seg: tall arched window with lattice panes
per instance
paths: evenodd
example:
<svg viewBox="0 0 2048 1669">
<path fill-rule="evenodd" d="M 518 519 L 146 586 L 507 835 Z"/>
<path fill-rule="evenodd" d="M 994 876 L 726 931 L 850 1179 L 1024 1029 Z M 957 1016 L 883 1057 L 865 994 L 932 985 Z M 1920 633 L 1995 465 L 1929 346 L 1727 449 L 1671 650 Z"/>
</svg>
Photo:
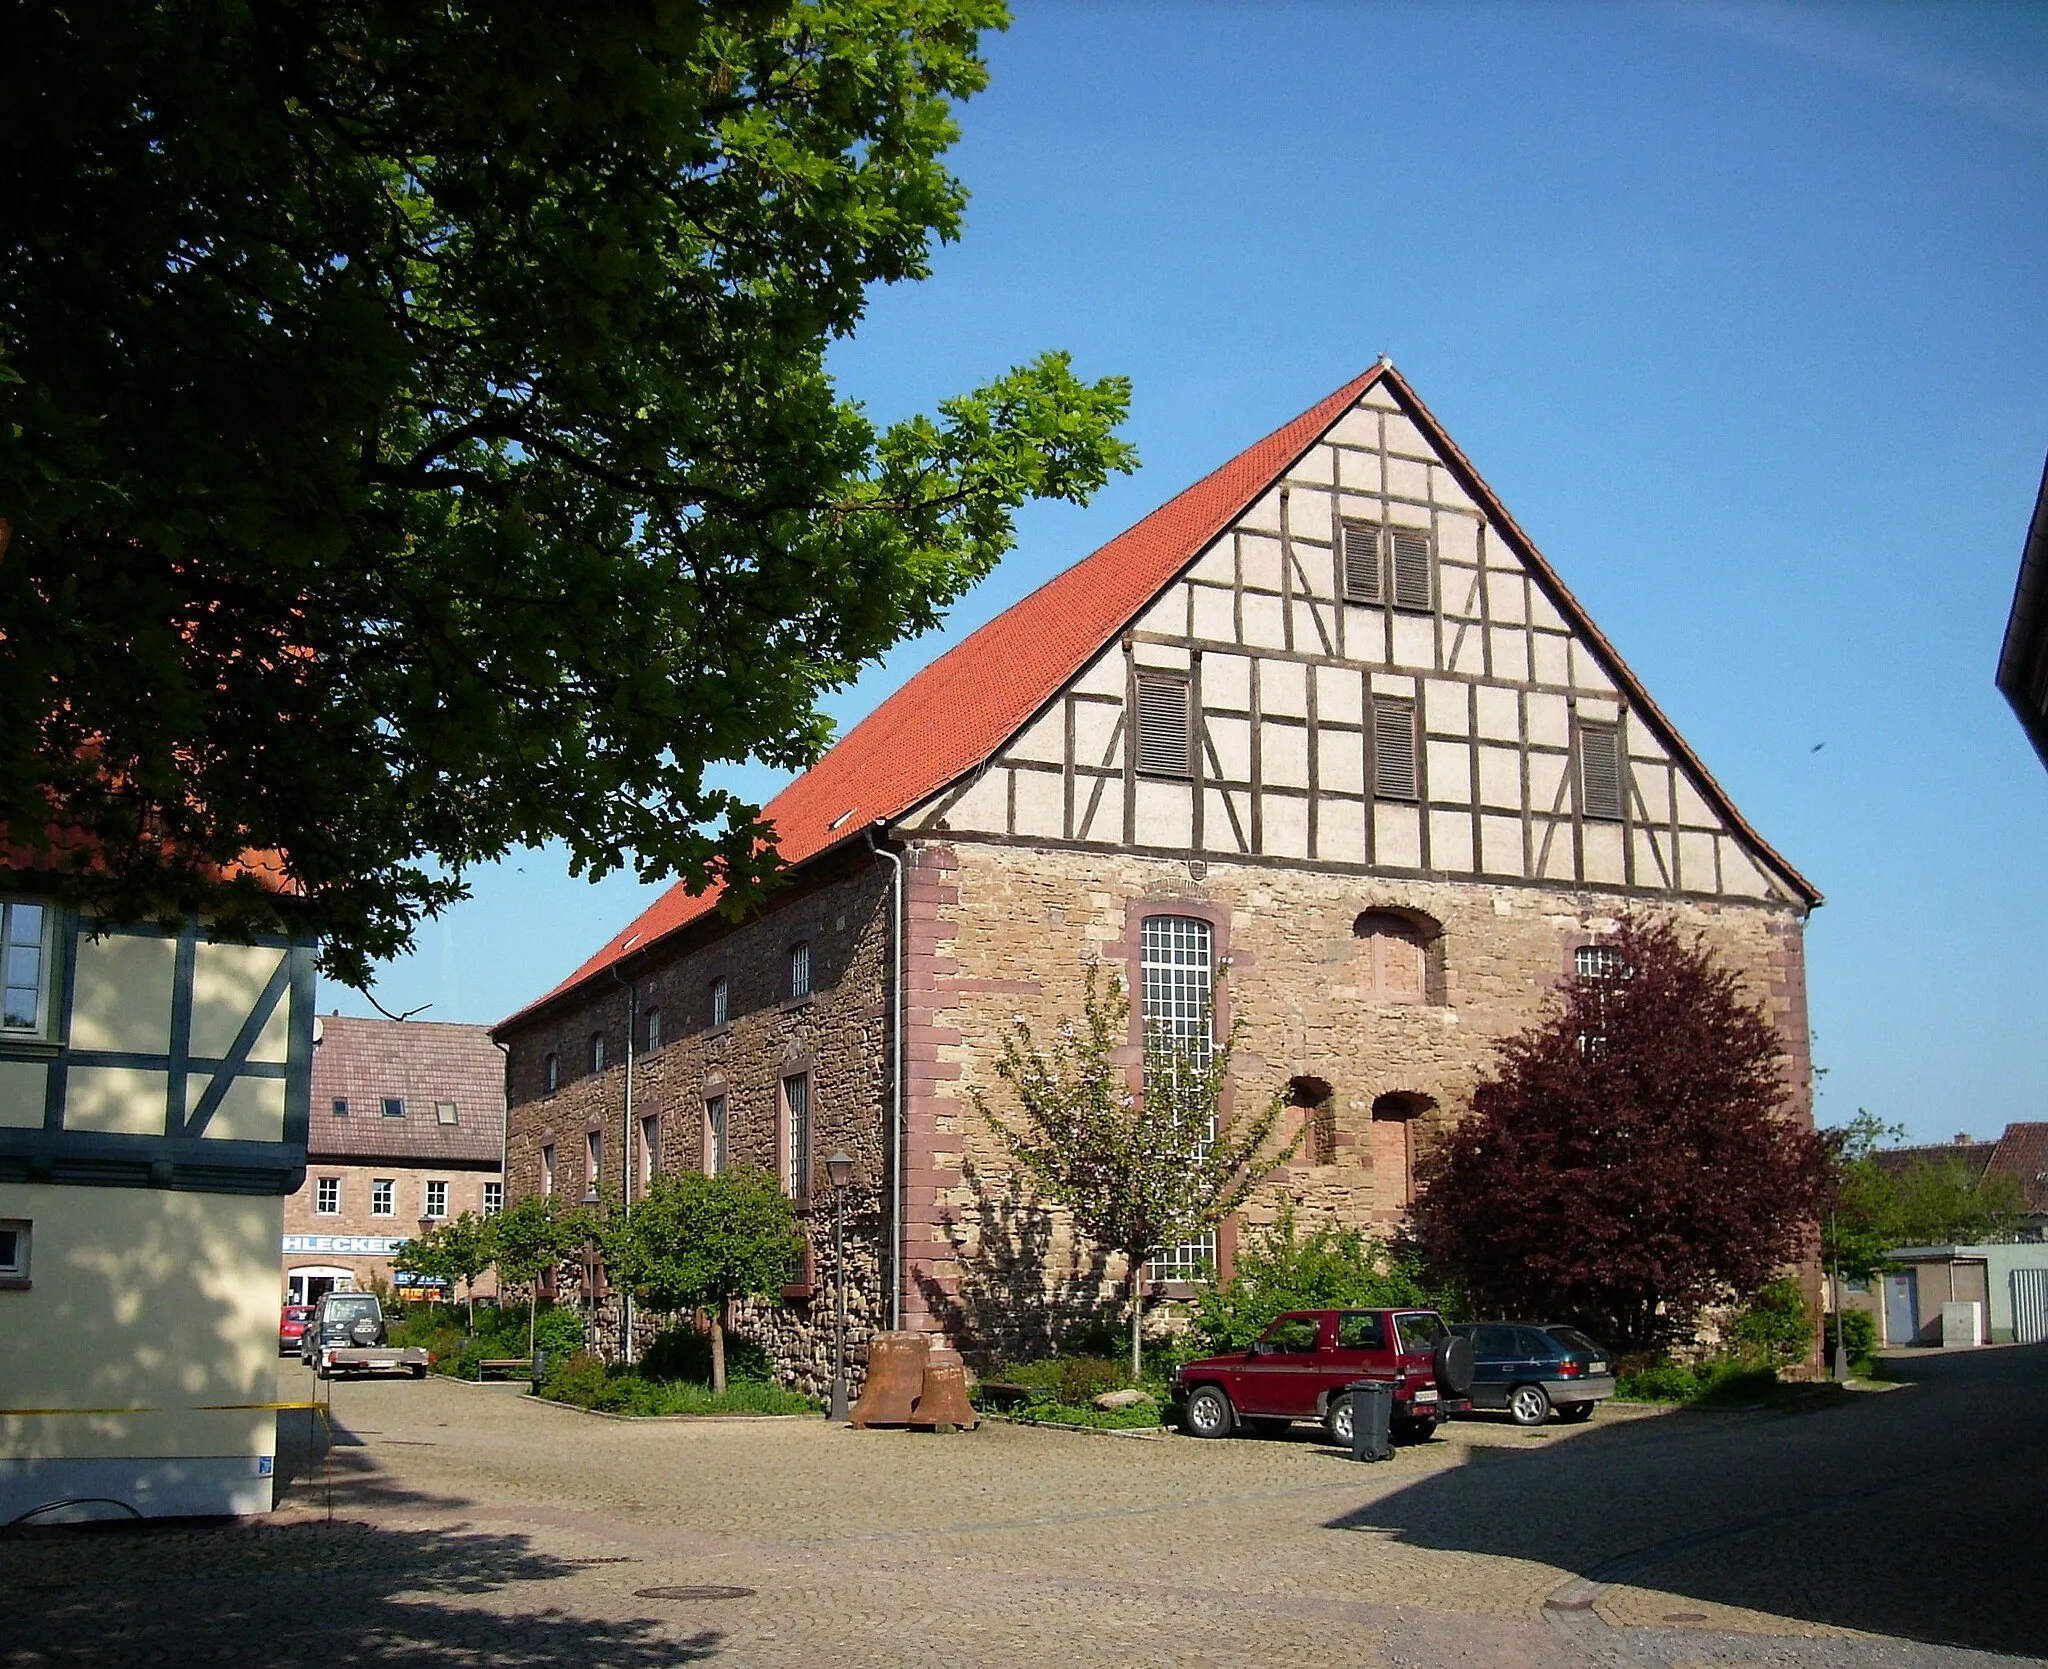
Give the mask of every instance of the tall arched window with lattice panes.
<svg viewBox="0 0 2048 1669">
<path fill-rule="evenodd" d="M 1189 1044 L 1191 1051 L 1206 1061 L 1214 1043 L 1212 1004 L 1215 968 L 1214 929 L 1208 921 L 1194 917 L 1163 915 L 1144 917 L 1141 928 L 1140 981 L 1140 1021 L 1147 1031 L 1158 1028 Z M 1179 1246 L 1165 1248 L 1145 1265 L 1147 1280 L 1192 1280 L 1216 1264 L 1216 1236 L 1212 1230 Z"/>
</svg>

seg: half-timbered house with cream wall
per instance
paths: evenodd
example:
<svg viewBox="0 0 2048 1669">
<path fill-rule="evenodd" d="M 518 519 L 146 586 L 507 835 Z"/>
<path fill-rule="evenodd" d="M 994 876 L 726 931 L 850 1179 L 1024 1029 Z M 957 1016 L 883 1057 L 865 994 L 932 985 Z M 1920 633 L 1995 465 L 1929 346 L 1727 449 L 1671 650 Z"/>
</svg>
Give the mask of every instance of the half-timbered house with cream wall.
<svg viewBox="0 0 2048 1669">
<path fill-rule="evenodd" d="M 1236 1070 L 1259 1094 L 1284 1084 L 1307 1129 L 1303 1150 L 1246 1212 L 1391 1229 L 1409 1202 L 1417 1155 L 1467 1108 L 1499 1040 L 1537 1019 L 1551 983 L 1576 966 L 1594 966 L 1619 911 L 1656 911 L 1705 936 L 1777 1022 L 1787 1061 L 1787 1117 L 1810 1118 L 1802 925 L 1819 894 L 1751 827 L 1406 381 L 1384 362 L 1266 437 L 988 624 L 911 679 L 770 805 L 792 884 L 738 925 L 678 888 L 663 897 L 547 995 L 496 1028 L 510 1055 L 509 1190 L 637 1190 L 658 1170 L 748 1162 L 777 1170 L 816 1231 L 781 1310 L 747 1318 L 794 1380 L 817 1382 L 831 1339 L 827 1154 L 853 1154 L 855 1331 L 896 1321 L 983 1351 L 1097 1305 L 1120 1272 L 1019 1191 L 967 1097 L 1000 1093 L 992 1065 L 1014 1015 L 1044 1026 L 1076 1012 L 1086 963 L 1122 972 L 1140 1017 L 1194 1026 L 1214 975 L 1228 969 L 1214 1024 L 1248 1023 Z M 1204 1244 L 1162 1249 L 1151 1271 L 1164 1291 L 1233 1254 L 1234 1222 Z"/>
<path fill-rule="evenodd" d="M 303 1180 L 312 1049 L 314 954 L 312 943 L 265 935 L 247 943 L 215 938 L 195 919 L 176 929 L 94 921 L 59 903 L 40 875 L 0 871 L 0 962 L 6 984 L 0 1022 L 0 1524 L 72 1518 L 246 1514 L 270 1509 L 277 1447 L 278 1259 L 284 1200 Z"/>
</svg>

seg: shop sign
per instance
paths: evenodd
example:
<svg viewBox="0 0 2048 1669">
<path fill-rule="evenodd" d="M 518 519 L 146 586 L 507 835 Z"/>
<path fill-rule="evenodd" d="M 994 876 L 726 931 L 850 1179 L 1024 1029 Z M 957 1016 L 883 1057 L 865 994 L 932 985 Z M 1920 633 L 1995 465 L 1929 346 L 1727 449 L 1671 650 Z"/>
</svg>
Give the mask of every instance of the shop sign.
<svg viewBox="0 0 2048 1669">
<path fill-rule="evenodd" d="M 282 1239 L 282 1251 L 285 1255 L 314 1254 L 368 1256 L 393 1256 L 406 1241 L 400 1237 L 329 1234 L 285 1234 Z"/>
</svg>

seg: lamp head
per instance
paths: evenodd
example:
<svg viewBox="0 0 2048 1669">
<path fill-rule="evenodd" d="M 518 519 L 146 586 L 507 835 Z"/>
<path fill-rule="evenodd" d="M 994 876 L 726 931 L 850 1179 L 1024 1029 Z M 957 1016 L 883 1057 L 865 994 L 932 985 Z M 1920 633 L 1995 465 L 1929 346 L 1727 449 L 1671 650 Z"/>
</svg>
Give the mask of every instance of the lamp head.
<svg viewBox="0 0 2048 1669">
<path fill-rule="evenodd" d="M 827 1159 L 826 1166 L 831 1184 L 836 1189 L 843 1190 L 851 1183 L 855 1162 L 842 1148 Z"/>
</svg>

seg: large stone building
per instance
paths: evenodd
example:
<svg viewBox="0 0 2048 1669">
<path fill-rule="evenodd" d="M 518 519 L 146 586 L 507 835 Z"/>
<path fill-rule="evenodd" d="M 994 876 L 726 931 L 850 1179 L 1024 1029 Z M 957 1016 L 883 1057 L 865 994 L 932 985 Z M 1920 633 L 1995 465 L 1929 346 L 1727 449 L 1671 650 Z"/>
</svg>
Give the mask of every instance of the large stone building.
<svg viewBox="0 0 2048 1669">
<path fill-rule="evenodd" d="M 1653 909 L 1702 934 L 1768 1008 L 1785 1042 L 1790 1117 L 1810 1118 L 1802 926 L 1819 895 L 1752 829 L 1403 378 L 1383 363 L 1244 452 L 992 622 L 908 682 L 770 806 L 793 877 L 770 908 L 736 925 L 679 889 L 667 894 L 552 991 L 496 1029 L 510 1051 L 509 1190 L 640 1187 L 655 1170 L 746 1161 L 778 1170 L 817 1230 L 782 1311 L 748 1318 L 794 1379 L 816 1382 L 830 1345 L 826 1154 L 853 1154 L 855 1335 L 883 1320 L 944 1333 L 972 1353 L 1021 1342 L 1056 1317 L 1091 1313 L 1120 1272 L 1019 1191 L 967 1096 L 997 1089 L 992 1062 L 1013 1015 L 1044 1025 L 1076 1012 L 1086 962 L 1119 969 L 1145 1016 L 1190 1025 L 1213 974 L 1228 967 L 1217 1024 L 1246 1019 L 1239 1082 L 1290 1089 L 1309 1141 L 1245 1215 L 1256 1222 L 1291 1201 L 1304 1216 L 1385 1228 L 1406 1208 L 1416 1154 L 1464 1111 L 1498 1041 L 1536 1018 L 1550 984 L 1598 950 L 1618 911 Z M 1240 1225 L 1225 1224 L 1213 1244 L 1166 1249 L 1151 1271 L 1166 1291 L 1212 1257 L 1227 1266 Z"/>
<path fill-rule="evenodd" d="M 379 1282 L 405 1283 L 390 1261 L 406 1238 L 466 1212 L 488 1215 L 503 1205 L 504 1059 L 483 1026 L 343 1017 L 337 1014 L 321 1018 L 313 1059 L 305 1183 L 285 1202 L 282 1247 L 283 1292 L 289 1302 L 308 1302 L 334 1286 L 367 1288 Z"/>
</svg>

